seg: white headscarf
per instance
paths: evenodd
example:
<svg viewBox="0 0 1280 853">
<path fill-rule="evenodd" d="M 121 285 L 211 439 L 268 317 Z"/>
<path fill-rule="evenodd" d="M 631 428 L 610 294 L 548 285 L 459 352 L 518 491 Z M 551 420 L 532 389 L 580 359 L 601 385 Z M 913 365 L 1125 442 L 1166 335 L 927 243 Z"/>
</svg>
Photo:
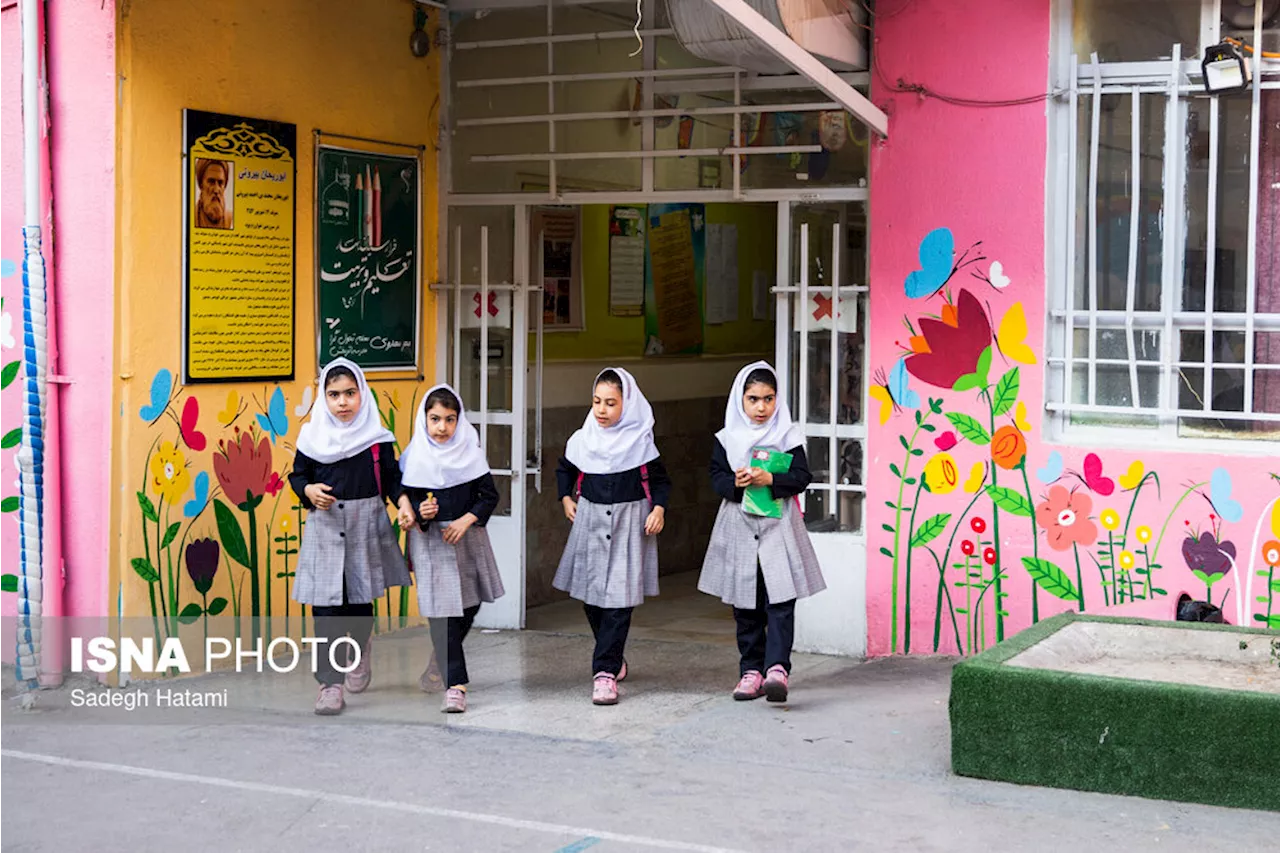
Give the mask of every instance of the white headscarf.
<svg viewBox="0 0 1280 853">
<path fill-rule="evenodd" d="M 322 370 L 319 381 L 319 392 L 313 404 L 308 421 L 301 427 L 296 444 L 298 451 L 323 464 L 329 464 L 352 457 L 377 444 L 396 441 L 394 435 L 381 425 L 376 402 L 373 398 L 361 368 L 347 358 L 337 358 L 328 363 Z M 326 398 L 325 389 L 329 374 L 337 367 L 346 367 L 355 377 L 361 400 L 360 409 L 350 423 L 344 424 L 329 410 Z"/>
<path fill-rule="evenodd" d="M 569 438 L 565 457 L 582 472 L 588 474 L 615 474 L 635 469 L 660 456 L 653 439 L 654 418 L 651 406 L 640 390 L 633 376 L 625 369 L 613 367 L 600 372 L 593 384 L 594 390 L 604 372 L 611 370 L 622 379 L 622 411 L 619 421 L 607 429 L 598 425 L 593 412 L 589 411 L 582 427 Z"/>
<path fill-rule="evenodd" d="M 768 448 L 784 452 L 803 444 L 803 433 L 800 427 L 793 423 L 787 403 L 779 397 L 774 414 L 766 424 L 756 425 L 744 410 L 743 401 L 747 377 L 756 369 L 764 369 L 773 374 L 776 384 L 777 378 L 774 368 L 765 361 L 757 361 L 742 368 L 735 379 L 727 400 L 724 428 L 715 435 L 725 449 L 729 463 L 735 470 L 748 464 L 751 450 L 757 447 Z"/>
<path fill-rule="evenodd" d="M 430 389 L 419 405 L 415 418 L 413 437 L 399 460 L 404 486 L 434 489 L 445 489 L 471 482 L 485 474 L 490 470 L 475 427 L 467 420 L 460 396 L 447 384 L 439 384 Z M 448 390 L 459 402 L 456 430 L 450 439 L 442 444 L 431 437 L 427 428 L 427 401 L 436 390 Z"/>
</svg>

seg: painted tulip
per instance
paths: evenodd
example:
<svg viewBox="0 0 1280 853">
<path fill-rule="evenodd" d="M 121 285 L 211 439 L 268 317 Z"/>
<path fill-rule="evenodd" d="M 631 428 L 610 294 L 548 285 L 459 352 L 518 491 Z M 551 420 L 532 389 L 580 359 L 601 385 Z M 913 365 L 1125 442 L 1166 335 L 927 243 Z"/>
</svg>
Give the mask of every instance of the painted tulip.
<svg viewBox="0 0 1280 853">
<path fill-rule="evenodd" d="M 218 568 L 220 556 L 220 545 L 218 541 L 210 538 L 194 540 L 187 545 L 185 552 L 186 568 L 197 591 L 203 595 L 207 593 L 211 587 Z"/>
<path fill-rule="evenodd" d="M 271 473 L 272 457 L 270 440 L 264 435 L 255 443 L 254 430 L 246 432 L 238 432 L 234 440 L 229 443 L 221 441 L 219 449 L 213 456 L 213 469 L 224 493 L 230 501 L 243 509 L 266 493 Z"/>
</svg>

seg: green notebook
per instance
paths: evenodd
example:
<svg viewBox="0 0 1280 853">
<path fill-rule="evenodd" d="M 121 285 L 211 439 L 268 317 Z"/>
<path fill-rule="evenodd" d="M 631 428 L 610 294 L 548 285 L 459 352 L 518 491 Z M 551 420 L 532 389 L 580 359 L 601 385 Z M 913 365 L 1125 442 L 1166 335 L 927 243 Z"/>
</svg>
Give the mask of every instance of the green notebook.
<svg viewBox="0 0 1280 853">
<path fill-rule="evenodd" d="M 773 498 L 770 486 L 749 486 L 744 491 L 742 505 L 744 513 L 771 518 L 781 518 L 784 507 L 783 500 Z M 772 474 L 784 473 L 790 470 L 792 459 L 791 454 L 756 447 L 751 453 L 750 467 L 763 469 Z"/>
</svg>

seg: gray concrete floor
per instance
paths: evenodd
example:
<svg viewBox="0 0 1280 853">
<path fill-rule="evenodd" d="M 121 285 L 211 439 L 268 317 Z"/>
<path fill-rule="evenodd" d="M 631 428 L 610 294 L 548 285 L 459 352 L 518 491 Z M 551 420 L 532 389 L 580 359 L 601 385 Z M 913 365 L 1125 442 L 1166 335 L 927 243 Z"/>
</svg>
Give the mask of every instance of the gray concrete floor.
<svg viewBox="0 0 1280 853">
<path fill-rule="evenodd" d="M 335 719 L 311 714 L 315 688 L 307 674 L 221 674 L 172 682 L 163 686 L 228 692 L 228 709 L 122 711 L 71 707 L 71 696 L 84 680 L 38 694 L 28 710 L 10 690 L 4 703 L 0 825 L 4 851 L 33 850 L 432 850 L 484 851 L 799 850 L 955 851 L 1268 850 L 1280 835 L 1280 815 L 999 784 L 955 777 L 949 771 L 947 701 L 951 661 L 936 659 L 857 661 L 801 654 L 795 661 L 792 701 L 783 705 L 734 702 L 728 693 L 736 679 L 736 650 L 710 625 L 711 641 L 664 640 L 659 630 L 633 639 L 627 654 L 633 670 L 616 708 L 590 705 L 589 641 L 580 614 L 575 627 L 565 606 L 557 630 L 474 634 L 468 641 L 472 707 L 464 716 L 439 714 L 440 695 L 423 695 L 416 686 L 430 646 L 422 629 L 379 637 L 374 644 L 374 684 Z M 640 609 L 651 626 L 664 620 L 660 600 Z"/>
</svg>

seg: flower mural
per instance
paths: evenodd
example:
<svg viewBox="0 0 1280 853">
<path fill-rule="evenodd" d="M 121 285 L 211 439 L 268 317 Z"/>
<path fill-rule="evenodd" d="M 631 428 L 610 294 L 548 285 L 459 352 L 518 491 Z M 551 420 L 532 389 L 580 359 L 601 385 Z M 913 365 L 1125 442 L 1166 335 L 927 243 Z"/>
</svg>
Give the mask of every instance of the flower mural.
<svg viewBox="0 0 1280 853">
<path fill-rule="evenodd" d="M 1015 630 L 1054 612 L 1144 603 L 1138 614 L 1173 618 L 1177 588 L 1219 580 L 1229 595 L 1234 584 L 1239 618 L 1280 627 L 1273 601 L 1280 592 L 1280 574 L 1265 549 L 1254 547 L 1248 572 L 1223 527 L 1245 522 L 1255 475 L 1242 490 L 1226 466 L 1207 471 L 1196 461 L 1186 467 L 1189 477 L 1173 489 L 1164 489 L 1160 460 L 1047 444 L 1035 418 L 1043 402 L 1024 386 L 1022 368 L 1040 360 L 1027 318 L 1042 309 L 1038 299 L 1023 306 L 1011 281 L 1028 281 L 1011 263 L 999 262 L 1000 277 L 964 270 L 990 251 L 978 241 L 961 252 L 949 228 L 928 231 L 918 247 L 918 266 L 907 268 L 903 294 L 873 297 L 873 310 L 901 305 L 906 337 L 897 339 L 892 363 L 875 369 L 885 382 L 879 426 L 872 425 L 877 456 L 896 443 L 884 464 L 898 487 L 882 501 L 872 501 L 873 531 L 883 563 L 868 576 L 890 599 L 884 634 L 873 638 L 870 646 L 879 653 L 919 651 L 921 565 L 926 566 L 934 629 L 931 651 L 976 652 L 1004 638 L 1010 622 Z M 895 384 L 890 375 L 900 364 L 911 380 L 932 388 L 936 396 L 901 405 L 911 392 L 902 376 Z M 1256 524 L 1273 523 L 1275 542 L 1280 542 L 1280 498 L 1273 492 Z M 1183 527 L 1191 557 L 1173 561 Z M 1243 589 L 1246 577 L 1262 594 Z"/>
<path fill-rule="evenodd" d="M 241 509 L 247 509 L 249 504 L 256 504 L 266 492 L 272 472 L 272 457 L 271 442 L 265 434 L 258 437 L 255 428 L 243 432 L 237 427 L 232 441 L 221 440 L 213 457 L 213 470 L 224 494 Z"/>
<path fill-rule="evenodd" d="M 152 479 L 151 485 L 164 501 L 170 504 L 176 504 L 184 497 L 190 485 L 191 479 L 182 453 L 176 449 L 172 442 L 164 441 L 150 461 L 150 468 Z"/>
</svg>

